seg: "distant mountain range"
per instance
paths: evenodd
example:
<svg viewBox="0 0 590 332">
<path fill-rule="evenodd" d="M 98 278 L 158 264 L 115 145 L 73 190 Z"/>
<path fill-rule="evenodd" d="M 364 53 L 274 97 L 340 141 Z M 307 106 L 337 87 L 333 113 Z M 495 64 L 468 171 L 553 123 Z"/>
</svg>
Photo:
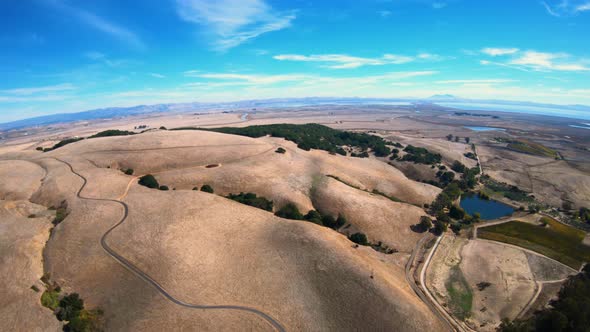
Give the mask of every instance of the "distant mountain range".
<svg viewBox="0 0 590 332">
<path fill-rule="evenodd" d="M 403 104 L 436 104 L 451 108 L 479 110 L 492 110 L 512 112 L 518 112 L 556 116 L 569 117 L 576 119 L 590 120 L 590 106 L 578 105 L 557 105 L 528 102 L 497 100 L 479 100 L 462 98 L 447 94 L 440 94 L 425 99 L 397 98 L 346 98 L 332 97 L 284 98 L 257 100 L 250 100 L 220 103 L 184 103 L 145 105 L 141 105 L 130 107 L 118 107 L 98 109 L 74 113 L 62 113 L 36 117 L 4 123 L 0 123 L 0 130 L 4 131 L 38 126 L 42 126 L 63 123 L 101 119 L 118 118 L 143 114 L 167 112 L 189 112 L 209 110 L 230 110 L 254 108 L 267 108 L 290 107 L 334 104 L 339 105 Z"/>
</svg>

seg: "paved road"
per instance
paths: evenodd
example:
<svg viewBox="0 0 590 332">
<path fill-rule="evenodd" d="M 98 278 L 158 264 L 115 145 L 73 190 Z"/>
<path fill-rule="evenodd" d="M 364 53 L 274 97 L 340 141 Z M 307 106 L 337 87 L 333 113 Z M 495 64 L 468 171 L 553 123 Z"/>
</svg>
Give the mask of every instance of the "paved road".
<svg viewBox="0 0 590 332">
<path fill-rule="evenodd" d="M 248 312 L 252 313 L 262 318 L 274 327 L 273 328 L 280 332 L 286 331 L 282 325 L 269 315 L 257 309 L 245 306 L 233 305 L 200 305 L 187 303 L 177 299 L 169 293 L 155 280 L 132 263 L 119 254 L 108 245 L 106 240 L 109 234 L 127 219 L 129 210 L 128 205 L 124 202 L 112 199 L 92 198 L 82 196 L 81 194 L 87 184 L 87 179 L 82 175 L 74 170 L 70 163 L 57 158 L 52 158 L 67 165 L 72 173 L 83 179 L 83 184 L 79 189 L 76 194 L 79 199 L 97 201 L 117 203 L 122 206 L 124 210 L 123 218 L 105 232 L 101 238 L 100 243 L 104 250 L 113 258 L 124 267 L 154 287 L 159 293 L 172 302 L 178 305 L 190 308 L 208 310 L 232 310 Z"/>
</svg>

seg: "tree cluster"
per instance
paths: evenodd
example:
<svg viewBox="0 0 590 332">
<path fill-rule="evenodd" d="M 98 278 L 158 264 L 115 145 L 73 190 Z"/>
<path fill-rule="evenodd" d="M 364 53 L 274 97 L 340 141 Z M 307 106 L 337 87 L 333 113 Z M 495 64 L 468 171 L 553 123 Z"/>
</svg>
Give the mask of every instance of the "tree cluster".
<svg viewBox="0 0 590 332">
<path fill-rule="evenodd" d="M 226 197 L 237 202 L 254 207 L 268 211 L 272 213 L 273 207 L 273 201 L 267 199 L 263 197 L 259 197 L 253 193 L 245 193 L 241 192 L 240 194 L 230 194 Z"/>
<path fill-rule="evenodd" d="M 401 161 L 409 161 L 420 164 L 434 165 L 440 163 L 442 159 L 441 155 L 437 153 L 432 153 L 428 150 L 424 148 L 412 146 L 413 145 L 409 145 L 404 148 L 404 152 L 407 153 L 402 157 Z"/>
<path fill-rule="evenodd" d="M 387 142 L 380 137 L 364 133 L 360 133 L 337 130 L 329 127 L 317 124 L 305 124 L 301 125 L 293 124 L 274 124 L 270 125 L 257 125 L 240 128 L 228 127 L 205 129 L 187 127 L 174 129 L 177 130 L 206 130 L 218 132 L 245 136 L 257 138 L 269 135 L 273 137 L 280 137 L 296 143 L 299 148 L 308 151 L 312 149 L 324 150 L 333 153 L 347 155 L 342 146 L 356 147 L 364 151 L 372 150 L 376 156 L 388 156 L 391 152 L 387 146 Z"/>
<path fill-rule="evenodd" d="M 87 138 L 111 137 L 114 136 L 122 136 L 135 135 L 136 133 L 131 131 L 119 130 L 112 129 L 110 130 L 106 130 L 98 133 Z"/>
</svg>

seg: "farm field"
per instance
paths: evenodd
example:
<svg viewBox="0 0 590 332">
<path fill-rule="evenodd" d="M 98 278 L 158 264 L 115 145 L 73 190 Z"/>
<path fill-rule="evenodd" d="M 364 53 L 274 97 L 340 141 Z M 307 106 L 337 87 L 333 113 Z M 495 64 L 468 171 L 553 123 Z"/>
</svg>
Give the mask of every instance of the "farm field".
<svg viewBox="0 0 590 332">
<path fill-rule="evenodd" d="M 558 222 L 549 218 L 543 218 L 541 222 L 546 222 L 547 226 L 538 225 L 517 221 L 512 221 L 505 223 L 482 228 L 478 229 L 478 237 L 485 239 L 497 241 L 511 244 L 535 251 L 561 262 L 575 269 L 579 269 L 584 262 L 590 261 L 590 247 L 582 243 L 585 237 L 585 233 L 572 227 L 561 224 Z"/>
</svg>

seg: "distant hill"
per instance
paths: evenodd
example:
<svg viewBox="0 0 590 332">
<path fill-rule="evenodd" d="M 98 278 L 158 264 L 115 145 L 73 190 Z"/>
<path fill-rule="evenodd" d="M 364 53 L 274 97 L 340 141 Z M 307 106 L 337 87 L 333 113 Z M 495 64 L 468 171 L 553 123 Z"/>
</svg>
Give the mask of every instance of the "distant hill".
<svg viewBox="0 0 590 332">
<path fill-rule="evenodd" d="M 586 120 L 590 119 L 590 107 L 582 105 L 556 105 L 517 101 L 493 100 L 480 100 L 463 98 L 448 94 L 438 94 L 424 99 L 414 98 L 383 98 L 331 97 L 281 98 L 237 101 L 221 103 L 198 103 L 200 102 L 147 105 L 141 105 L 130 107 L 117 107 L 98 109 L 74 113 L 65 113 L 42 116 L 5 123 L 0 123 L 0 131 L 4 131 L 30 127 L 72 122 L 125 117 L 134 115 L 164 112 L 189 112 L 209 110 L 223 110 L 227 111 L 262 108 L 272 108 L 326 105 L 368 105 L 391 104 L 400 106 L 424 103 L 434 104 L 441 103 L 448 107 L 453 107 L 456 102 L 457 107 L 472 104 L 485 104 L 489 107 L 485 109 L 502 111 L 508 110 L 506 106 L 522 108 L 521 112 L 526 112 L 527 109 L 541 108 L 552 109 L 554 113 L 545 115 L 562 116 Z"/>
</svg>

